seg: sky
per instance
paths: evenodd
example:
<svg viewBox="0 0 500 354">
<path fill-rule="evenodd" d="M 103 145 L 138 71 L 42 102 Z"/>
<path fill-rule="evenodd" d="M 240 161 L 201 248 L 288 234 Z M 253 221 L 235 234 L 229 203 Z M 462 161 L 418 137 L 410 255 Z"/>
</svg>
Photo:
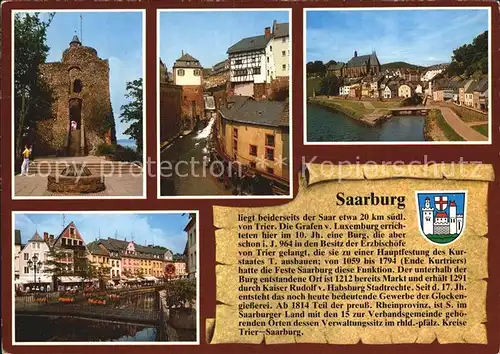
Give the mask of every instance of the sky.
<svg viewBox="0 0 500 354">
<path fill-rule="evenodd" d="M 307 62 L 318 60 L 326 62 L 332 59 L 338 61 L 346 62 L 353 57 L 354 51 L 358 50 L 358 55 L 369 54 L 375 50 L 381 64 L 397 61 L 404 61 L 415 65 L 428 66 L 441 63 L 450 62 L 453 50 L 464 44 L 471 43 L 474 38 L 488 29 L 488 9 L 420 10 L 411 10 L 311 11 L 307 12 L 307 45 L 306 52 Z"/>
<path fill-rule="evenodd" d="M 159 53 L 160 57 L 170 72 L 174 63 L 181 55 L 182 50 L 196 58 L 204 68 L 211 68 L 214 64 L 227 59 L 227 49 L 241 39 L 264 34 L 264 29 L 272 26 L 274 20 L 280 23 L 289 22 L 288 11 L 177 11 L 173 12 L 160 12 L 160 37 Z"/>
<path fill-rule="evenodd" d="M 47 31 L 47 45 L 51 48 L 46 62 L 60 61 L 64 50 L 69 47 L 69 43 L 76 32 L 83 45 L 95 48 L 100 58 L 109 60 L 110 72 L 110 88 L 111 100 L 116 126 L 117 139 L 128 139 L 129 137 L 123 134 L 129 124 L 120 123 L 121 106 L 128 103 L 125 93 L 126 82 L 143 77 L 142 63 L 143 59 L 142 46 L 142 13 L 137 11 L 129 12 L 119 12 L 115 11 L 95 12 L 84 11 L 66 12 L 57 11 Z M 80 13 L 82 17 L 83 39 L 80 32 Z M 42 13 L 40 18 L 44 19 L 48 18 L 48 13 Z"/>
<path fill-rule="evenodd" d="M 85 243 L 89 243 L 99 238 L 99 232 L 101 239 L 111 237 L 130 241 L 133 239 L 136 244 L 145 245 L 152 244 L 167 247 L 175 253 L 183 253 L 188 235 L 183 231 L 189 220 L 188 214 L 179 213 L 175 214 L 137 213 L 133 214 L 129 213 L 115 214 L 107 213 L 103 214 L 98 213 L 65 213 L 65 227 L 73 221 L 84 239 Z M 15 229 L 21 230 L 22 243 L 24 244 L 33 236 L 36 231 L 43 237 L 43 233 L 48 232 L 56 237 L 63 231 L 63 213 L 28 214 L 15 214 Z"/>
</svg>

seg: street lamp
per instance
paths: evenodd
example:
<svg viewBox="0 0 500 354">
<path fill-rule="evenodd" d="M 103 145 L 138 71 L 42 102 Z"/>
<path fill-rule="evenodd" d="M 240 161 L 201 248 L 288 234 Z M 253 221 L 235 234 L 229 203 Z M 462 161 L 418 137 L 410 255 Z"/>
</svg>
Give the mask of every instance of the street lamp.
<svg viewBox="0 0 500 354">
<path fill-rule="evenodd" d="M 42 262 L 38 260 L 38 256 L 36 255 L 35 255 L 27 262 L 29 269 L 34 269 L 34 278 L 35 290 L 37 281 L 36 277 L 37 273 L 37 268 L 39 271 L 42 266 Z M 39 276 L 39 278 L 39 283 L 41 280 Z"/>
</svg>

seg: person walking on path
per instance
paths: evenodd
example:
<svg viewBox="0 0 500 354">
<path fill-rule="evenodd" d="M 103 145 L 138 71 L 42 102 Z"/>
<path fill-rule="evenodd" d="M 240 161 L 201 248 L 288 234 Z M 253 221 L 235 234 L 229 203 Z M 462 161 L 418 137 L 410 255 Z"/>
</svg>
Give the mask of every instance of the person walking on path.
<svg viewBox="0 0 500 354">
<path fill-rule="evenodd" d="M 32 146 L 28 147 L 28 145 L 25 145 L 25 148 L 22 154 L 23 156 L 23 162 L 21 168 L 21 175 L 28 176 L 28 172 L 29 168 L 30 158 L 32 150 Z"/>
</svg>

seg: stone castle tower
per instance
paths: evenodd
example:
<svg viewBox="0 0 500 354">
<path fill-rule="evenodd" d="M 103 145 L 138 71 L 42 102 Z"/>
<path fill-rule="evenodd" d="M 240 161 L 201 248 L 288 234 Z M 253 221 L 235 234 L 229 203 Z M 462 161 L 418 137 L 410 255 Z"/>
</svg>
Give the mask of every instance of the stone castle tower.
<svg viewBox="0 0 500 354">
<path fill-rule="evenodd" d="M 108 60 L 99 58 L 94 48 L 83 46 L 75 33 L 68 47 L 63 53 L 61 62 L 44 63 L 40 68 L 42 78 L 52 90 L 53 99 L 52 108 L 52 117 L 41 117 L 42 120 L 38 122 L 34 146 L 35 152 L 40 155 L 78 156 L 95 154 L 98 146 L 104 143 L 116 143 L 115 125 L 110 98 L 109 77 L 109 67 Z"/>
</svg>

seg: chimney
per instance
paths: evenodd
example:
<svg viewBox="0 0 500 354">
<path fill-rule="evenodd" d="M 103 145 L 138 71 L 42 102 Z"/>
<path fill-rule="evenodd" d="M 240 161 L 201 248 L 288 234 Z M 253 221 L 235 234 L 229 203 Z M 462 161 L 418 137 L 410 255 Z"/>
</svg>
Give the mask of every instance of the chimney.
<svg viewBox="0 0 500 354">
<path fill-rule="evenodd" d="M 48 240 L 48 232 L 44 232 L 43 235 L 43 240 L 46 241 Z"/>
<path fill-rule="evenodd" d="M 275 19 L 273 22 L 273 34 L 274 34 L 277 28 L 277 22 Z"/>
<path fill-rule="evenodd" d="M 54 235 L 52 234 L 50 234 L 49 237 L 50 242 L 52 243 L 54 240 Z"/>
<path fill-rule="evenodd" d="M 181 56 L 185 55 L 184 54 L 184 51 L 182 49 L 181 51 Z"/>
<path fill-rule="evenodd" d="M 357 50 L 355 50 L 354 53 L 354 57 L 355 57 L 359 56 L 357 54 Z"/>
<path fill-rule="evenodd" d="M 271 31 L 270 27 L 266 27 L 265 30 L 265 37 L 270 37 L 271 33 Z"/>
</svg>

